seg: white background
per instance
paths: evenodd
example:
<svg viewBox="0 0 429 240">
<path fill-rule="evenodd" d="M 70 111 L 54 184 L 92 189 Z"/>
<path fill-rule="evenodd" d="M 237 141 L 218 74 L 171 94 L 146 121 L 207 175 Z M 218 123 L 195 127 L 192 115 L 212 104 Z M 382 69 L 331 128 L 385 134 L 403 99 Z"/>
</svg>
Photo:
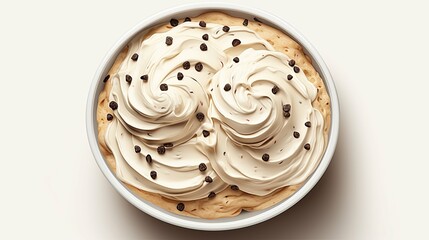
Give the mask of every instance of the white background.
<svg viewBox="0 0 429 240">
<path fill-rule="evenodd" d="M 182 229 L 159 221 L 139 211 L 119 196 L 106 180 L 94 161 L 86 138 L 85 121 L 86 98 L 93 75 L 105 54 L 120 36 L 144 18 L 166 8 L 190 1 L 118 1 L 108 4 L 103 1 L 72 1 L 65 3 L 54 1 L 0 1 L 0 140 L 0 239 L 237 239 L 429 239 L 427 217 L 429 213 L 428 178 L 429 68 L 428 64 L 429 46 L 429 7 L 422 1 L 358 1 L 354 2 L 332 1 L 283 1 L 279 3 L 259 0 L 235 1 L 265 10 L 284 18 L 297 28 L 315 45 L 330 68 L 336 84 L 341 104 L 341 122 L 339 143 L 333 160 L 326 174 L 313 190 L 300 202 L 288 211 L 269 221 L 246 229 L 224 232 L 204 232 Z"/>
</svg>

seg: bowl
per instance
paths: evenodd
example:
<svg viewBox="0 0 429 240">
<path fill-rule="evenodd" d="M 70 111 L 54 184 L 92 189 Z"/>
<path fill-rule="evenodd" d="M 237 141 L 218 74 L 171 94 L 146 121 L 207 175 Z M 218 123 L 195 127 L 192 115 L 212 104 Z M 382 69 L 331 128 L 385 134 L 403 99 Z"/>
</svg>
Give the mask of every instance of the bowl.
<svg viewBox="0 0 429 240">
<path fill-rule="evenodd" d="M 144 20 L 122 36 L 106 55 L 100 65 L 94 77 L 89 93 L 86 112 L 86 122 L 88 139 L 92 152 L 99 167 L 108 180 L 123 197 L 140 210 L 162 221 L 185 228 L 201 230 L 216 231 L 236 229 L 253 225 L 268 220 L 290 208 L 307 194 L 321 178 L 328 166 L 334 153 L 337 141 L 339 128 L 339 104 L 333 80 L 326 65 L 317 51 L 299 32 L 283 19 L 261 10 L 240 5 L 225 3 L 210 3 L 206 2 L 183 5 L 165 10 Z M 273 206 L 262 210 L 250 212 L 243 212 L 237 216 L 228 218 L 223 218 L 211 220 L 188 217 L 175 214 L 142 199 L 137 196 L 121 182 L 109 168 L 98 147 L 96 113 L 98 96 L 104 85 L 102 80 L 109 70 L 117 56 L 126 44 L 141 31 L 152 27 L 162 22 L 167 22 L 172 18 L 180 18 L 196 16 L 209 11 L 219 11 L 233 16 L 250 19 L 257 18 L 263 22 L 285 32 L 303 47 L 305 53 L 312 59 L 313 65 L 323 79 L 331 100 L 331 124 L 326 151 L 314 173 L 309 177 L 302 187 L 297 190 L 293 195 Z"/>
</svg>

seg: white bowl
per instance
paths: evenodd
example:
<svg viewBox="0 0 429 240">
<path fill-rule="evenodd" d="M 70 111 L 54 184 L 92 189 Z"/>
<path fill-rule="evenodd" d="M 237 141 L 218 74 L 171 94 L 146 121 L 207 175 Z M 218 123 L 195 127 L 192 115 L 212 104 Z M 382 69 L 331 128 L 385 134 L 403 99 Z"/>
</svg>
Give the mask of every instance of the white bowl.
<svg viewBox="0 0 429 240">
<path fill-rule="evenodd" d="M 321 57 L 312 45 L 294 28 L 284 20 L 264 11 L 244 6 L 224 3 L 194 3 L 168 9 L 146 19 L 142 21 L 120 38 L 104 58 L 95 75 L 90 89 L 87 104 L 87 133 L 91 149 L 98 165 L 105 176 L 120 194 L 132 204 L 149 215 L 171 224 L 191 229 L 216 231 L 242 228 L 268 220 L 290 208 L 307 194 L 315 185 L 324 173 L 330 162 L 336 146 L 339 128 L 339 105 L 334 83 L 327 67 Z M 133 194 L 115 175 L 109 168 L 98 147 L 96 113 L 98 95 L 104 86 L 103 79 L 109 70 L 120 51 L 136 34 L 145 29 L 150 28 L 162 22 L 167 22 L 172 18 L 192 17 L 208 11 L 220 11 L 233 16 L 250 19 L 256 17 L 266 24 L 270 25 L 285 32 L 302 46 L 305 52 L 313 60 L 313 65 L 322 77 L 331 99 L 331 109 L 332 119 L 327 148 L 319 165 L 303 186 L 287 199 L 267 209 L 250 212 L 243 212 L 235 217 L 210 220 L 181 216 L 165 210 Z"/>
</svg>

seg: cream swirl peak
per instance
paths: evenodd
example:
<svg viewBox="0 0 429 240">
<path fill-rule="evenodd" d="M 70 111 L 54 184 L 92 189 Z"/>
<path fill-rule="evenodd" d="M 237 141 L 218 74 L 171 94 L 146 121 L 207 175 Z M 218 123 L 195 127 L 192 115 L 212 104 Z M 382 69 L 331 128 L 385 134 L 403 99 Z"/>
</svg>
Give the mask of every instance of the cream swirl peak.
<svg viewBox="0 0 429 240">
<path fill-rule="evenodd" d="M 247 48 L 273 50 L 272 46 L 253 31 L 243 26 L 232 26 L 226 30 L 222 25 L 207 23 L 204 28 L 195 22 L 186 22 L 164 33 L 157 33 L 146 39 L 141 36 L 131 41 L 128 47 L 128 55 L 116 74 L 111 76 L 112 89 L 109 96 L 110 106 L 114 111 L 114 117 L 106 132 L 105 141 L 116 160 L 116 175 L 123 181 L 145 191 L 157 193 L 169 198 L 186 201 L 204 198 L 221 191 L 228 186 L 217 174 L 211 166 L 210 152 L 213 152 L 218 138 L 212 120 L 207 115 L 210 102 L 209 85 L 216 85 L 212 80 L 213 75 L 233 62 L 234 58 Z"/>
<path fill-rule="evenodd" d="M 312 103 L 316 96 L 318 90 L 308 80 L 303 72 L 285 55 L 279 52 L 249 49 L 240 54 L 238 63 L 230 63 L 219 71 L 213 78 L 211 95 L 212 100 L 208 116 L 213 119 L 217 140 L 214 146 L 215 151 L 210 152 L 211 163 L 217 174 L 228 184 L 237 185 L 241 190 L 254 195 L 266 195 L 282 187 L 303 182 L 316 168 L 322 156 L 324 149 L 323 117 L 319 111 L 313 108 Z"/>
</svg>

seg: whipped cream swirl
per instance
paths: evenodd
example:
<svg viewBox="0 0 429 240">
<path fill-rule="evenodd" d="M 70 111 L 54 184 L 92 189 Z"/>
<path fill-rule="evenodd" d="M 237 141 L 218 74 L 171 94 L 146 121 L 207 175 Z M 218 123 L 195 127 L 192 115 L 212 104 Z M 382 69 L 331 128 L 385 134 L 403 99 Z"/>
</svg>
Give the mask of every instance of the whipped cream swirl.
<svg viewBox="0 0 429 240">
<path fill-rule="evenodd" d="M 207 23 L 207 27 L 200 27 L 197 22 L 186 22 L 164 33 L 157 33 L 146 39 L 138 37 L 130 42 L 127 56 L 116 75 L 111 76 L 112 89 L 109 96 L 109 101 L 117 103 L 117 108 L 113 111 L 115 117 L 109 125 L 106 135 L 106 143 L 116 160 L 116 175 L 123 181 L 143 190 L 160 194 L 166 197 L 185 201 L 205 198 L 212 192 L 217 193 L 229 186 L 213 169 L 211 163 L 216 159 L 210 159 L 211 154 L 217 147 L 219 129 L 214 129 L 212 120 L 207 116 L 209 105 L 212 104 L 208 93 L 211 85 L 217 85 L 211 81 L 216 72 L 230 65 L 233 57 L 237 56 L 246 48 L 274 50 L 271 45 L 245 26 L 231 26 L 228 32 L 222 31 L 223 25 Z M 231 44 L 234 39 L 240 39 L 241 45 L 235 47 Z M 160 147 L 166 149 L 164 153 L 156 150 Z M 208 49 L 204 50 L 199 46 L 204 43 Z M 201 113 L 205 115 L 204 119 L 196 116 Z M 203 34 L 208 34 L 208 40 L 202 38 Z M 203 131 L 212 133 L 208 136 L 204 136 Z M 189 62 L 191 68 L 187 69 L 185 62 Z M 138 59 L 131 56 L 138 54 Z M 206 181 L 208 176 L 212 181 Z"/>
<path fill-rule="evenodd" d="M 312 102 L 318 93 L 316 87 L 310 83 L 303 72 L 299 70 L 287 56 L 279 52 L 248 49 L 239 56 L 240 61 L 236 63 L 230 63 L 219 71 L 213 78 L 211 95 L 212 100 L 208 115 L 214 120 L 214 127 L 217 134 L 217 141 L 209 157 L 212 161 L 212 165 L 218 175 L 228 184 L 236 185 L 243 191 L 256 195 L 266 195 L 281 187 L 301 183 L 315 170 L 324 151 L 323 118 L 320 112 L 312 107 Z M 230 90 L 226 91 L 223 86 L 229 84 Z"/>
</svg>

